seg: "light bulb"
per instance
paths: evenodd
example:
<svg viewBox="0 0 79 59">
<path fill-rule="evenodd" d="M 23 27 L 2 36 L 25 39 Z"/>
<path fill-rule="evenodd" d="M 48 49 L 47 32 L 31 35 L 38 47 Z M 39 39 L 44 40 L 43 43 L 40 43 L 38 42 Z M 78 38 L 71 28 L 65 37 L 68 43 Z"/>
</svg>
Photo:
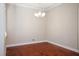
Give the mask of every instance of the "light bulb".
<svg viewBox="0 0 79 59">
<path fill-rule="evenodd" d="M 45 16 L 45 12 L 44 11 L 41 15 L 43 18 Z"/>
<path fill-rule="evenodd" d="M 41 12 L 39 10 L 38 14 L 40 18 L 41 15 Z"/>
<path fill-rule="evenodd" d="M 38 13 L 33 14 L 37 17 L 39 17 Z"/>
</svg>

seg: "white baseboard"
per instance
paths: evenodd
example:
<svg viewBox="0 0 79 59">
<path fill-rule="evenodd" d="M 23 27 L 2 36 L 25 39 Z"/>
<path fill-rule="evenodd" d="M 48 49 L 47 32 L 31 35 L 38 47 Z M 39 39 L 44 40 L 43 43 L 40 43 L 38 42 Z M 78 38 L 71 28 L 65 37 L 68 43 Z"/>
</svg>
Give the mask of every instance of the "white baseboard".
<svg viewBox="0 0 79 59">
<path fill-rule="evenodd" d="M 53 42 L 45 40 L 41 41 L 37 41 L 25 43 L 21 43 L 17 44 L 6 45 L 6 47 L 11 47 L 24 45 L 29 44 L 37 43 L 46 42 L 57 45 L 58 46 L 71 50 L 75 52 L 78 52 L 79 54 L 79 50 L 66 46 Z"/>
<path fill-rule="evenodd" d="M 53 42 L 49 41 L 46 41 L 52 44 L 54 44 L 63 48 L 74 51 L 74 52 L 78 52 L 79 54 L 79 50 L 77 49 L 76 49 L 66 46 Z"/>
<path fill-rule="evenodd" d="M 22 43 L 16 44 L 6 45 L 6 47 L 11 47 L 18 46 L 30 44 L 36 43 L 47 42 L 45 40 L 43 41 L 35 41 L 26 43 Z"/>
</svg>

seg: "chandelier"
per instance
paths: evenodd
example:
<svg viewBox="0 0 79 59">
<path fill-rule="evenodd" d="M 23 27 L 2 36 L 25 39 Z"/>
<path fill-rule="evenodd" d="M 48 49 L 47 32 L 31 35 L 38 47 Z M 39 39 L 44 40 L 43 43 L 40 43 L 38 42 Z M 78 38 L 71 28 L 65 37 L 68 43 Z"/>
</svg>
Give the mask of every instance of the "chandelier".
<svg viewBox="0 0 79 59">
<path fill-rule="evenodd" d="M 34 15 L 35 17 L 40 18 L 45 17 L 46 13 L 45 13 L 44 9 L 43 9 L 39 11 L 34 13 Z"/>
</svg>

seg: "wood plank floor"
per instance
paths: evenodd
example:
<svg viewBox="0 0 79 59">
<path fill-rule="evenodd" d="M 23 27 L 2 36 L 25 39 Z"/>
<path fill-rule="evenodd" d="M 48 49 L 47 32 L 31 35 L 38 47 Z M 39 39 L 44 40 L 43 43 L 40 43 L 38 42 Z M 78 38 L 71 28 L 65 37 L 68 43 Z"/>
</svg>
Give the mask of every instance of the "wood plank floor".
<svg viewBox="0 0 79 59">
<path fill-rule="evenodd" d="M 64 48 L 57 46 L 53 44 L 51 44 L 47 42 L 43 42 L 41 43 L 37 43 L 33 44 L 25 45 L 20 46 L 12 47 L 7 48 L 7 52 L 6 55 L 9 56 L 79 56 L 79 53 L 74 52 Z"/>
</svg>

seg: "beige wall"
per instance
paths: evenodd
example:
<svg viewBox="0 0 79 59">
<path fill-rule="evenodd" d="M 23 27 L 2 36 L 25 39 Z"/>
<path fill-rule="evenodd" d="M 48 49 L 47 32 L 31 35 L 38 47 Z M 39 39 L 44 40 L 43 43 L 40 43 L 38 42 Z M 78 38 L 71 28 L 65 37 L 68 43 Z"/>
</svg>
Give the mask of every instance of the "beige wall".
<svg viewBox="0 0 79 59">
<path fill-rule="evenodd" d="M 65 4 L 61 5 L 55 8 L 50 10 L 47 15 L 48 20 L 47 23 L 47 40 L 58 43 L 62 45 L 67 46 L 73 48 L 77 48 L 77 4 Z"/>
<path fill-rule="evenodd" d="M 78 46 L 78 50 L 79 48 L 79 4 L 77 5 L 78 7 L 78 14 L 77 12 L 78 18 L 78 34 L 77 32 L 78 36 L 78 44 L 77 42 Z"/>
<path fill-rule="evenodd" d="M 45 32 L 45 22 L 44 18 L 42 19 L 41 17 L 40 19 L 35 17 L 34 14 L 34 13 L 37 11 L 29 8 L 19 7 L 21 6 L 8 5 L 7 8 L 7 31 L 8 35 L 6 44 L 8 45 L 12 44 L 16 44 L 23 43 L 33 42 L 32 39 L 35 39 L 35 41 L 39 41 L 44 40 Z"/>
</svg>

